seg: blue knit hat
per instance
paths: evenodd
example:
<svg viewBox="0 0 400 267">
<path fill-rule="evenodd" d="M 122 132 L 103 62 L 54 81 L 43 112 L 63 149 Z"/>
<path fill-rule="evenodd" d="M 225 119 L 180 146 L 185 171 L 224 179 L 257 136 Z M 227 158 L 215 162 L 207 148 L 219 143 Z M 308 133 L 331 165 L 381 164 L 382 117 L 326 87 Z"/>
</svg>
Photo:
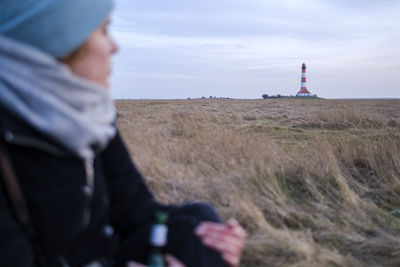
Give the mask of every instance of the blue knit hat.
<svg viewBox="0 0 400 267">
<path fill-rule="evenodd" d="M 61 58 L 67 55 L 79 47 L 90 35 L 106 18 L 111 11 L 113 6 L 112 0 L 0 0 L 0 34 L 27 44 L 29 44 L 57 58 Z"/>
</svg>

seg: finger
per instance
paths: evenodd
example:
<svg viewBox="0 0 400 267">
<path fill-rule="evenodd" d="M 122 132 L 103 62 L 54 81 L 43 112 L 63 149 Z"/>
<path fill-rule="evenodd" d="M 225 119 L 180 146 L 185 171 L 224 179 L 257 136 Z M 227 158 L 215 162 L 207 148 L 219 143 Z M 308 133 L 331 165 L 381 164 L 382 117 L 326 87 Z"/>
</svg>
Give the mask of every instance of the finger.
<svg viewBox="0 0 400 267">
<path fill-rule="evenodd" d="M 222 238 L 211 237 L 205 236 L 200 236 L 201 239 L 204 245 L 208 247 L 217 251 L 223 255 L 224 260 L 231 266 L 236 266 L 239 264 L 240 260 L 244 247 L 244 239 L 239 238 L 232 236 L 227 235 L 223 235 Z"/>
<path fill-rule="evenodd" d="M 216 251 L 222 254 L 226 253 L 234 255 L 240 258 L 241 255 L 243 251 L 244 246 L 240 243 L 235 243 L 224 240 L 220 240 L 211 238 L 204 238 L 203 240 L 202 238 L 202 243 L 207 247 Z"/>
<path fill-rule="evenodd" d="M 165 257 L 166 262 L 168 263 L 168 267 L 184 267 L 186 266 L 177 259 L 171 255 L 169 254 L 168 253 Z"/>
<path fill-rule="evenodd" d="M 246 231 L 239 223 L 236 219 L 231 218 L 231 219 L 228 220 L 227 225 L 230 227 L 228 228 L 234 229 L 235 233 L 239 236 L 247 237 L 247 233 Z"/>
<path fill-rule="evenodd" d="M 235 230 L 233 232 L 239 236 L 246 236 L 247 234 L 245 230 L 235 220 L 230 220 L 227 224 L 208 222 L 204 222 L 199 225 L 196 229 L 197 230 L 201 233 L 207 231 L 219 231 L 223 232 L 224 231 L 228 231 L 232 232 L 232 228 L 233 229 Z"/>
<path fill-rule="evenodd" d="M 207 235 L 213 233 L 217 234 L 218 233 L 223 234 L 221 233 L 227 232 L 225 233 L 231 232 L 231 231 L 228 226 L 220 223 L 202 222 L 197 228 L 196 226 L 195 233 L 198 235 Z"/>
<path fill-rule="evenodd" d="M 146 267 L 146 266 L 132 261 L 128 261 L 130 262 L 127 262 L 126 267 Z"/>
<path fill-rule="evenodd" d="M 201 240 L 208 244 L 217 243 L 221 243 L 221 246 L 233 252 L 237 250 L 242 250 L 244 246 L 245 241 L 241 238 L 239 238 L 236 236 L 223 233 L 213 232 L 215 233 L 210 233 L 206 235 L 200 237 Z"/>
<path fill-rule="evenodd" d="M 226 224 L 207 222 L 203 222 L 195 229 L 195 233 L 200 236 L 205 235 L 212 233 L 216 233 L 232 235 L 236 236 L 243 239 L 247 237 L 247 233 L 246 232 L 240 225 L 233 222 L 230 224 L 224 225 Z"/>
<path fill-rule="evenodd" d="M 231 226 L 239 225 L 238 221 L 236 219 L 232 218 L 230 218 L 227 222 L 228 225 Z"/>
<path fill-rule="evenodd" d="M 222 254 L 222 257 L 227 264 L 233 267 L 234 267 L 238 266 L 240 262 L 240 257 L 227 253 L 223 253 L 225 254 Z"/>
<path fill-rule="evenodd" d="M 203 235 L 199 235 L 200 239 L 202 240 L 203 244 L 218 251 L 222 253 L 229 252 L 235 254 L 240 254 L 244 248 L 245 242 L 245 238 L 235 235 L 231 233 L 233 231 L 213 231 L 209 230 L 211 231 L 206 231 Z"/>
</svg>

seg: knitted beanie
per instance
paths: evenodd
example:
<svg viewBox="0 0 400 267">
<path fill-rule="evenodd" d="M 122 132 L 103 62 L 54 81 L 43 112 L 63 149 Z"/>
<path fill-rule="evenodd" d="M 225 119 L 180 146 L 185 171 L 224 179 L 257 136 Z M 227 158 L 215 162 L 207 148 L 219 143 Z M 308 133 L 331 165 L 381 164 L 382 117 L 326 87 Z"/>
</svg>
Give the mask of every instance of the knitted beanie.
<svg viewBox="0 0 400 267">
<path fill-rule="evenodd" d="M 112 10 L 113 4 L 112 0 L 0 0 L 0 34 L 21 42 L 31 45 L 57 58 L 62 58 L 77 49 L 106 18 Z"/>
</svg>

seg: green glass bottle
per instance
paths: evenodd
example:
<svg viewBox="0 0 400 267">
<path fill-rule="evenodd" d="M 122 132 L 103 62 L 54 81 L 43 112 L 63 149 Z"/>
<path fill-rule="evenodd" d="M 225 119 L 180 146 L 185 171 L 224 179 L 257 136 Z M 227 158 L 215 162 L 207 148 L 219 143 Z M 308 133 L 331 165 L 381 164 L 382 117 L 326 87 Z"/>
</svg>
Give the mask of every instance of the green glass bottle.
<svg viewBox="0 0 400 267">
<path fill-rule="evenodd" d="M 161 212 L 156 212 L 156 224 L 153 225 L 151 232 L 150 239 L 150 243 L 152 247 L 152 250 L 149 258 L 149 262 L 148 267 L 165 267 L 164 258 L 161 250 L 167 243 L 167 238 L 168 228 L 166 224 L 168 219 L 168 214 Z"/>
</svg>

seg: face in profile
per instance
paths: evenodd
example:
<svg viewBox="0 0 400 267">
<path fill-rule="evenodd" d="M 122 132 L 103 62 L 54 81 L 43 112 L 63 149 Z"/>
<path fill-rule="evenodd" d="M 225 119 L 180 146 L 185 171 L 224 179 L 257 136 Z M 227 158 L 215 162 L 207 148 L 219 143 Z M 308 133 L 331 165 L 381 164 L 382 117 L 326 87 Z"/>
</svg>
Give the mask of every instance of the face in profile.
<svg viewBox="0 0 400 267">
<path fill-rule="evenodd" d="M 111 19 L 107 18 L 100 27 L 94 30 L 85 43 L 76 52 L 61 61 L 65 62 L 69 66 L 72 72 L 79 76 L 102 85 L 108 88 L 109 86 L 109 78 L 111 71 L 111 56 L 119 50 L 116 44 L 110 36 L 108 32 L 108 27 Z"/>
</svg>

